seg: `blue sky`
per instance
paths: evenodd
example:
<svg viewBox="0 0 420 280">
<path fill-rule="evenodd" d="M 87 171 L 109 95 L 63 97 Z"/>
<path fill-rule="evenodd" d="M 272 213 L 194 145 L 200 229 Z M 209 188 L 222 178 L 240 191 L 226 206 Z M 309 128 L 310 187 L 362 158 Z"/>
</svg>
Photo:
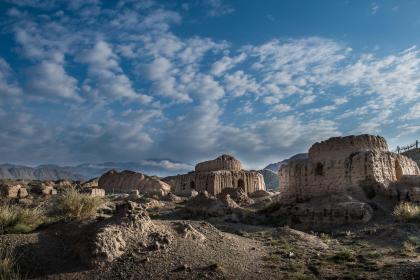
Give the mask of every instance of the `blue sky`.
<svg viewBox="0 0 420 280">
<path fill-rule="evenodd" d="M 257 168 L 307 150 L 312 143 L 334 136 L 367 133 L 386 136 L 391 149 L 420 139 L 420 37 L 420 1 L 220 1 L 96 1 L 53 1 L 23 0 L 19 1 L 2 1 L 0 5 L 0 147 L 1 161 L 33 165 L 43 163 L 72 164 L 83 162 L 132 161 L 150 158 L 166 158 L 191 163 L 214 157 L 222 153 L 230 153 L 242 160 L 246 167 Z"/>
</svg>

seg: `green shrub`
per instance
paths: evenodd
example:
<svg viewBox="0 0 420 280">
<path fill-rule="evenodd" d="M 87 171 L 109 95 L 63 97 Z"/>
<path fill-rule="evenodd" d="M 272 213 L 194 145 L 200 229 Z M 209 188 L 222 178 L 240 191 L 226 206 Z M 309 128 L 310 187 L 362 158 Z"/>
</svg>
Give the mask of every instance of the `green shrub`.
<svg viewBox="0 0 420 280">
<path fill-rule="evenodd" d="M 3 280 L 17 280 L 21 279 L 21 278 L 18 272 L 15 268 L 16 267 L 15 262 L 15 258 L 13 252 L 11 248 L 6 246 L 7 247 L 1 247 L 0 250 L 0 279 Z"/>
<path fill-rule="evenodd" d="M 58 197 L 56 204 L 56 211 L 66 220 L 84 220 L 95 217 L 98 209 L 101 204 L 105 201 L 99 197 L 95 197 L 88 194 L 84 194 L 79 192 L 74 188 L 68 188 L 63 194 Z"/>
<path fill-rule="evenodd" d="M 0 234 L 9 233 L 27 233 L 32 231 L 42 224 L 45 218 L 44 211 L 42 211 L 40 207 L 32 208 L 24 208 L 16 205 L 6 204 L 2 204 L 0 207 Z"/>
<path fill-rule="evenodd" d="M 403 202 L 398 205 L 394 208 L 393 215 L 399 219 L 400 221 L 409 222 L 420 222 L 420 205 L 417 205 L 413 203 L 407 202 Z"/>
</svg>

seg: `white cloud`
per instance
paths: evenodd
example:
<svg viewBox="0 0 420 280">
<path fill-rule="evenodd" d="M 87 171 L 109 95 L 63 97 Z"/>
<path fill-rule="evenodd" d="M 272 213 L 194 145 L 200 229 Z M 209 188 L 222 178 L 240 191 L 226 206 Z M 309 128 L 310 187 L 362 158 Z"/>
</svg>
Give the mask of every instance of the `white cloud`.
<svg viewBox="0 0 420 280">
<path fill-rule="evenodd" d="M 15 79 L 13 72 L 10 66 L 4 59 L 0 57 L 0 95 L 3 95 L 2 99 L 3 98 L 7 96 L 11 97 L 15 97 L 21 95 L 22 91 Z"/>
<path fill-rule="evenodd" d="M 372 2 L 374 3 L 371 3 L 371 12 L 372 14 L 376 14 L 380 7 L 376 2 Z"/>
<path fill-rule="evenodd" d="M 243 72 L 243 71 L 240 70 L 233 73 L 234 74 L 229 74 L 225 75 L 225 81 L 226 89 L 229 93 L 230 91 L 234 97 L 239 97 L 244 95 L 247 93 L 253 93 L 257 94 L 259 90 L 258 84 L 256 83 L 255 79 L 248 75 Z"/>
<path fill-rule="evenodd" d="M 56 100 L 61 98 L 79 102 L 83 100 L 78 93 L 79 90 L 77 84 L 77 80 L 73 77 L 67 74 L 63 66 L 63 65 L 54 62 L 44 61 L 28 70 L 29 80 L 27 84 L 27 91 L 38 98 L 44 98 Z"/>
<path fill-rule="evenodd" d="M 223 58 L 213 63 L 211 70 L 211 73 L 216 76 L 220 76 L 221 75 L 228 70 L 232 68 L 237 64 L 245 60 L 246 56 L 246 53 L 242 53 L 237 56 L 232 58 L 228 56 L 224 56 Z"/>
<path fill-rule="evenodd" d="M 291 111 L 292 109 L 289 105 L 285 104 L 275 104 L 277 105 L 272 106 L 269 111 L 271 112 L 280 113 Z"/>
<path fill-rule="evenodd" d="M 131 81 L 124 73 L 122 69 L 119 65 L 118 58 L 117 56 L 107 42 L 101 40 L 95 43 L 93 48 L 85 53 L 81 60 L 89 64 L 89 75 L 94 81 L 88 80 L 86 88 L 91 89 L 90 93 L 94 94 L 96 98 L 113 97 L 121 99 L 122 98 L 126 98 L 133 101 L 137 101 L 143 103 L 149 103 L 153 99 L 147 95 L 139 93 L 134 89 Z"/>
<path fill-rule="evenodd" d="M 311 104 L 315 102 L 316 96 L 314 95 L 306 95 L 308 96 L 303 96 L 303 98 L 299 101 L 298 105 L 306 105 Z"/>
<path fill-rule="evenodd" d="M 408 113 L 402 116 L 402 119 L 405 120 L 411 120 L 420 119 L 420 103 L 416 103 L 409 109 Z"/>
<path fill-rule="evenodd" d="M 229 5 L 223 3 L 223 0 L 206 0 L 202 2 L 208 7 L 207 14 L 212 17 L 220 16 L 232 13 L 233 11 L 234 13 L 234 8 Z"/>
</svg>

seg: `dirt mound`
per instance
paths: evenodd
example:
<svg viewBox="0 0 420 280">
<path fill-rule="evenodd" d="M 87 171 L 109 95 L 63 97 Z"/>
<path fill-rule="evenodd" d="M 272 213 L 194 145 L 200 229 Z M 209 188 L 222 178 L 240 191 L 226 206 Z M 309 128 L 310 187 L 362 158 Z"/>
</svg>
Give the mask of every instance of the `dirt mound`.
<svg viewBox="0 0 420 280">
<path fill-rule="evenodd" d="M 279 227 L 274 231 L 273 236 L 279 238 L 285 238 L 289 243 L 293 242 L 294 243 L 299 243 L 304 245 L 302 246 L 307 246 L 314 249 L 320 250 L 324 250 L 328 249 L 328 245 L 323 242 L 319 237 L 304 232 L 289 228 L 290 227 Z"/>
<path fill-rule="evenodd" d="M 77 242 L 75 246 L 76 250 L 76 254 L 80 257 L 81 261 L 85 263 L 90 267 L 95 267 L 102 266 L 113 261 L 123 255 L 131 243 L 141 248 L 149 248 L 160 249 L 162 244 L 169 244 L 171 237 L 166 233 L 164 229 L 158 227 L 151 221 L 145 208 L 136 203 L 128 201 L 124 204 L 118 206 L 115 215 L 111 218 L 91 225 L 84 233 L 85 238 Z"/>
<path fill-rule="evenodd" d="M 236 202 L 231 199 L 229 195 L 225 195 L 220 199 L 210 195 L 206 192 L 203 192 L 192 198 L 188 201 L 185 206 L 185 210 L 193 217 L 212 217 L 223 216 L 227 215 L 232 214 L 233 210 L 239 207 Z"/>
</svg>

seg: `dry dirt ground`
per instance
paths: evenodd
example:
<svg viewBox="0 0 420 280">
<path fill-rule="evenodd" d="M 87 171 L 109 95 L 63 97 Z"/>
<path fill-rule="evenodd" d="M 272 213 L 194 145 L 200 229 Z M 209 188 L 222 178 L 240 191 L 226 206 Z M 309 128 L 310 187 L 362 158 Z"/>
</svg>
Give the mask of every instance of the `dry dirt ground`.
<svg viewBox="0 0 420 280">
<path fill-rule="evenodd" d="M 70 231 L 74 236 L 84 224 L 54 224 L 29 234 L 16 234 L 0 235 L 0 243 L 13 246 L 17 255 L 21 274 L 30 279 L 413 279 L 420 280 L 420 225 L 399 223 L 379 211 L 371 223 L 363 225 L 331 228 L 322 232 L 301 231 L 287 227 L 226 222 L 223 218 L 212 218 L 205 220 L 191 220 L 181 219 L 182 206 L 169 203 L 166 210 L 156 207 L 149 210 L 153 223 L 167 230 L 173 238 L 165 248 L 154 250 L 142 250 L 132 242 L 121 257 L 109 264 L 92 269 L 83 264 L 74 252 L 74 245 L 68 237 Z"/>
</svg>

